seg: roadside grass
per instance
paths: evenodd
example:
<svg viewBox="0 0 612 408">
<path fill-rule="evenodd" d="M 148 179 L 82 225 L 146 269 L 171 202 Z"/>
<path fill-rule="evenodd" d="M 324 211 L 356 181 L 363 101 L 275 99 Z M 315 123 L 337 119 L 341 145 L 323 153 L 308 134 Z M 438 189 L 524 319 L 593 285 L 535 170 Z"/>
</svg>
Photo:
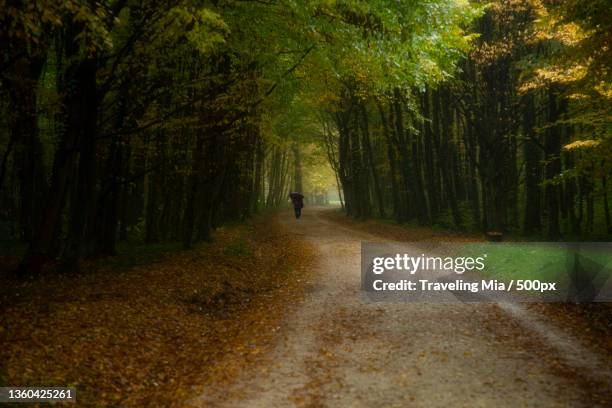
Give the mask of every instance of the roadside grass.
<svg viewBox="0 0 612 408">
<path fill-rule="evenodd" d="M 612 251 L 609 251 L 610 246 L 596 243 L 591 246 L 584 246 L 577 250 L 574 246 L 561 243 L 509 243 L 471 243 L 464 245 L 461 249 L 461 256 L 479 256 L 486 254 L 486 268 L 482 271 L 488 276 L 505 281 L 516 280 L 539 280 L 551 282 L 557 282 L 562 286 L 574 279 L 576 256 L 584 268 L 586 264 L 598 270 L 591 272 L 598 274 L 597 281 L 610 279 L 612 272 Z"/>
<path fill-rule="evenodd" d="M 105 262 L 108 266 L 119 269 L 137 267 L 135 266 L 144 265 L 164 259 L 168 255 L 183 251 L 180 243 L 172 242 L 168 242 L 149 244 L 128 241 L 120 243 L 117 248 L 118 256 L 107 257 Z"/>
<path fill-rule="evenodd" d="M 253 250 L 245 239 L 238 239 L 235 241 L 227 244 L 224 249 L 224 253 L 228 256 L 237 257 L 252 257 L 254 254 Z"/>
</svg>

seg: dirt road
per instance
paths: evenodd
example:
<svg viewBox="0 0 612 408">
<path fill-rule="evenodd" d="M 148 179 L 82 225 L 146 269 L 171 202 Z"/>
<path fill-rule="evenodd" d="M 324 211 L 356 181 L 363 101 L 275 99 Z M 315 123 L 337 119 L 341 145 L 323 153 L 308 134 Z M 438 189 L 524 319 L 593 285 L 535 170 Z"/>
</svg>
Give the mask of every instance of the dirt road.
<svg viewBox="0 0 612 408">
<path fill-rule="evenodd" d="M 517 305 L 412 303 L 370 302 L 360 290 L 360 242 L 381 240 L 376 237 L 341 226 L 321 216 L 322 209 L 306 209 L 301 220 L 292 219 L 291 214 L 283 215 L 283 222 L 315 244 L 319 252 L 319 279 L 305 300 L 289 318 L 281 332 L 285 334 L 266 366 L 240 380 L 232 391 L 211 392 L 202 399 L 204 405 L 236 407 L 326 406 L 357 407 L 428 407 L 607 406 L 610 386 L 609 363 L 592 354 L 574 339 Z M 592 381 L 598 382 L 599 394 L 592 394 Z"/>
</svg>

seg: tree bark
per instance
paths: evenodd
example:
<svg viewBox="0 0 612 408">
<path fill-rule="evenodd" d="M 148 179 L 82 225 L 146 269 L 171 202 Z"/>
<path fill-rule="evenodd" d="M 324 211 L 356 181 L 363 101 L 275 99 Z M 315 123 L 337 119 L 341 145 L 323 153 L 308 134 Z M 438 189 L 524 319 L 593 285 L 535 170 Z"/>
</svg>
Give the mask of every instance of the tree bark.
<svg viewBox="0 0 612 408">
<path fill-rule="evenodd" d="M 540 173 L 540 167 L 541 153 L 539 148 L 536 144 L 537 136 L 535 129 L 535 108 L 534 97 L 531 93 L 524 97 L 523 103 L 524 107 L 523 114 L 523 132 L 525 136 L 524 146 L 525 168 L 525 202 L 523 232 L 528 235 L 540 230 L 541 226 L 541 215 L 540 184 L 541 180 Z"/>
<path fill-rule="evenodd" d="M 379 216 L 383 218 L 385 217 L 385 210 L 383 197 L 377 168 L 372 150 L 370 139 L 369 125 L 367 108 L 364 104 L 360 104 L 360 110 L 362 118 L 362 141 L 367 157 L 374 185 L 377 202 L 378 206 Z"/>
</svg>

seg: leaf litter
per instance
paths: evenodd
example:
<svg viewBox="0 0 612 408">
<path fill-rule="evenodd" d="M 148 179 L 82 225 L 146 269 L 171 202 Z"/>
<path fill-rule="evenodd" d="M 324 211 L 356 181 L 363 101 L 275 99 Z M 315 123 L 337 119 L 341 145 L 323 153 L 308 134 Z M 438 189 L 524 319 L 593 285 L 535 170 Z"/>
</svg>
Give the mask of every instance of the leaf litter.
<svg viewBox="0 0 612 408">
<path fill-rule="evenodd" d="M 154 262 L 121 269 L 110 259 L 100 260 L 83 265 L 83 273 L 76 276 L 47 276 L 32 282 L 1 281 L 3 289 L 0 295 L 0 383 L 13 386 L 76 386 L 79 406 L 180 406 L 208 388 L 227 385 L 235 381 L 240 373 L 254 366 L 279 338 L 277 334 L 285 314 L 302 296 L 308 284 L 314 252 L 313 248 L 301 238 L 292 234 L 272 217 L 262 217 L 248 223 L 219 229 L 214 243 L 202 245 L 193 250 L 166 253 Z"/>
</svg>

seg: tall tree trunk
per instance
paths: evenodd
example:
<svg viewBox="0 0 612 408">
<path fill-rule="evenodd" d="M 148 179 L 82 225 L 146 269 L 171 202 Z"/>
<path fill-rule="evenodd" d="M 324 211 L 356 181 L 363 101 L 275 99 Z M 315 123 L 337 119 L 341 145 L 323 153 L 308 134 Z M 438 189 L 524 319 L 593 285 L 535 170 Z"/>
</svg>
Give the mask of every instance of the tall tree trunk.
<svg viewBox="0 0 612 408">
<path fill-rule="evenodd" d="M 612 225 L 609 206 L 608 197 L 607 180 L 607 176 L 604 174 L 601 179 L 604 210 L 605 221 L 606 225 L 606 231 L 608 234 L 612 233 Z"/>
<path fill-rule="evenodd" d="M 422 107 L 424 119 L 423 127 L 424 129 L 424 152 L 425 180 L 427 185 L 427 189 L 429 206 L 429 215 L 430 219 L 434 219 L 437 217 L 439 210 L 439 196 L 435 174 L 433 143 L 434 136 L 432 130 L 431 123 L 432 119 L 431 112 L 431 92 L 428 87 L 422 98 Z"/>
<path fill-rule="evenodd" d="M 303 192 L 302 171 L 301 157 L 300 148 L 299 144 L 296 142 L 292 144 L 293 159 L 294 169 L 294 190 L 301 193 Z"/>
<path fill-rule="evenodd" d="M 380 181 L 377 168 L 371 146 L 369 128 L 368 113 L 365 105 L 360 103 L 360 111 L 362 118 L 362 140 L 371 172 L 375 190 L 375 194 L 378 206 L 379 216 L 385 218 L 385 210 L 382 192 L 380 185 Z"/>
<path fill-rule="evenodd" d="M 127 83 L 123 83 L 118 97 L 117 106 L 117 118 L 114 125 L 114 130 L 116 130 L 111 139 L 106 164 L 106 168 L 102 176 L 101 191 L 98 206 L 98 214 L 96 226 L 96 242 L 97 246 L 96 250 L 97 254 L 108 255 L 114 255 L 116 252 L 117 230 L 120 216 L 121 199 L 125 197 L 122 180 L 126 175 L 127 166 L 125 165 L 126 157 L 126 153 L 129 148 L 126 143 L 118 133 L 123 127 L 126 114 L 127 104 Z"/>
<path fill-rule="evenodd" d="M 413 204 L 411 201 L 411 190 L 410 186 L 412 177 L 408 155 L 408 148 L 406 144 L 401 94 L 398 88 L 394 88 L 393 105 L 395 123 L 394 130 L 395 136 L 394 141 L 400 156 L 400 168 L 401 182 L 400 195 L 402 204 L 400 214 L 398 218 L 398 222 L 406 222 L 410 217 L 410 211 Z"/>
<path fill-rule="evenodd" d="M 548 239 L 552 240 L 556 240 L 560 238 L 559 215 L 559 197 L 557 185 L 553 183 L 554 178 L 561 172 L 560 164 L 561 136 L 559 130 L 559 125 L 556 123 L 560 115 L 560 109 L 558 103 L 558 91 L 555 86 L 551 86 L 548 92 L 548 127 L 546 133 L 545 145 L 547 162 L 546 169 L 546 176 L 548 184 L 546 186 L 546 199 L 548 224 L 547 233 Z"/>
<path fill-rule="evenodd" d="M 11 108 L 8 117 L 8 125 L 10 138 L 2 164 L 3 168 L 0 180 L 0 190 L 4 175 L 4 169 L 12 146 L 14 145 L 13 160 L 19 181 L 20 215 L 20 235 L 24 241 L 29 242 L 40 220 L 42 206 L 46 189 L 46 183 L 43 165 L 43 147 L 39 137 L 37 110 L 37 93 L 38 83 L 46 59 L 43 53 L 29 54 L 24 43 L 22 52 L 23 56 L 19 58 L 12 64 L 8 73 L 4 76 L 2 84 L 7 89 Z"/>
<path fill-rule="evenodd" d="M 351 147 L 347 114 L 346 112 L 337 112 L 335 118 L 339 134 L 338 153 L 338 172 L 340 181 L 342 185 L 342 189 L 344 193 L 345 211 L 347 216 L 353 216 L 354 210 L 354 183 L 351 171 L 351 165 L 350 161 L 351 157 L 350 153 Z"/>
<path fill-rule="evenodd" d="M 204 151 L 204 135 L 200 133 L 196 135 L 196 144 L 192 154 L 192 165 L 191 172 L 188 177 L 187 190 L 186 205 L 183 217 L 183 231 L 182 244 L 183 248 L 187 249 L 192 248 L 196 217 L 196 206 L 199 201 L 199 193 L 200 179 L 202 175 L 202 170 Z"/>
<path fill-rule="evenodd" d="M 95 146 L 97 109 L 99 101 L 96 86 L 96 64 L 94 59 L 78 60 L 79 44 L 75 39 L 82 29 L 75 25 L 69 25 L 66 29 L 63 46 L 67 60 L 72 60 L 61 77 L 59 83 L 59 93 L 63 95 L 61 116 L 64 124 L 55 153 L 51 180 L 40 221 L 29 247 L 18 269 L 18 273 L 26 275 L 36 274 L 45 262 L 56 255 L 57 247 L 55 238 L 60 229 L 60 221 L 69 187 L 70 176 L 79 157 L 77 194 L 80 199 L 82 208 L 77 207 L 77 202 L 73 200 L 69 232 L 69 241 L 64 256 L 68 265 L 74 265 L 78 259 L 82 242 L 91 243 L 93 225 L 95 217 L 95 167 L 96 151 Z"/>
<path fill-rule="evenodd" d="M 260 200 L 262 196 L 265 151 L 264 144 L 263 140 L 261 139 L 261 135 L 258 135 L 256 142 L 254 166 L 255 168 L 253 191 L 253 195 L 251 199 L 251 209 L 253 213 L 258 213 L 260 206 Z"/>
<path fill-rule="evenodd" d="M 439 121 L 441 125 L 440 128 L 441 134 L 434 137 L 434 146 L 437 154 L 441 169 L 442 180 L 452 215 L 454 224 L 456 228 L 462 228 L 462 219 L 455 193 L 453 189 L 451 175 L 448 166 L 448 139 L 450 136 L 450 115 L 448 107 L 448 100 L 449 98 L 448 89 L 443 92 L 437 91 L 437 101 L 434 105 L 434 120 Z"/>
<path fill-rule="evenodd" d="M 71 196 L 70 211 L 70 218 L 67 245 L 62 257 L 64 264 L 70 268 L 77 267 L 78 260 L 84 255 L 92 255 L 94 246 L 97 181 L 96 174 L 97 160 L 97 130 L 98 96 L 96 85 L 97 62 L 93 59 L 87 59 L 78 63 L 73 69 L 69 69 L 65 80 L 68 87 L 74 87 L 78 93 L 78 97 L 70 100 L 77 105 L 71 109 L 75 114 L 70 116 L 65 126 L 75 134 L 78 148 L 78 161 L 75 193 Z"/>
<path fill-rule="evenodd" d="M 352 116 L 350 131 L 351 143 L 351 152 L 350 150 L 352 170 L 354 177 L 354 187 L 353 185 L 355 210 L 354 217 L 360 219 L 364 219 L 370 216 L 371 206 L 370 208 L 369 185 L 368 178 L 370 177 L 366 167 L 366 160 L 363 146 L 360 139 L 359 116 L 355 111 Z M 356 107 L 356 102 L 353 98 L 351 102 Z"/>
<path fill-rule="evenodd" d="M 525 137 L 524 146 L 525 168 L 525 202 L 523 232 L 526 234 L 531 234 L 541 229 L 541 217 L 540 184 L 541 180 L 540 175 L 540 169 L 541 153 L 538 145 L 536 144 L 537 136 L 535 129 L 535 108 L 534 97 L 531 93 L 524 97 L 523 103 L 524 105 L 523 116 L 523 130 Z"/>
<path fill-rule="evenodd" d="M 387 157 L 389 164 L 389 176 L 391 183 L 391 189 L 393 204 L 393 213 L 396 220 L 400 221 L 401 206 L 398 183 L 396 175 L 397 173 L 397 168 L 393 142 L 391 138 L 390 129 L 390 125 L 381 102 L 376 100 L 383 128 L 383 134 L 385 138 L 387 150 Z"/>
<path fill-rule="evenodd" d="M 0 194 L 2 191 L 2 189 L 4 185 L 5 176 L 7 167 L 7 164 L 10 156 L 13 150 L 14 144 L 14 139 L 11 137 L 9 140 L 4 152 L 2 156 L 2 161 L 0 165 Z"/>
<path fill-rule="evenodd" d="M 421 139 L 424 133 L 424 123 L 421 121 L 421 132 L 412 134 L 412 143 L 411 148 L 414 179 L 414 189 L 416 200 L 416 214 L 419 224 L 426 225 L 430 223 L 428 206 L 427 203 L 427 191 L 426 184 L 424 181 L 422 172 L 423 154 Z"/>
</svg>

